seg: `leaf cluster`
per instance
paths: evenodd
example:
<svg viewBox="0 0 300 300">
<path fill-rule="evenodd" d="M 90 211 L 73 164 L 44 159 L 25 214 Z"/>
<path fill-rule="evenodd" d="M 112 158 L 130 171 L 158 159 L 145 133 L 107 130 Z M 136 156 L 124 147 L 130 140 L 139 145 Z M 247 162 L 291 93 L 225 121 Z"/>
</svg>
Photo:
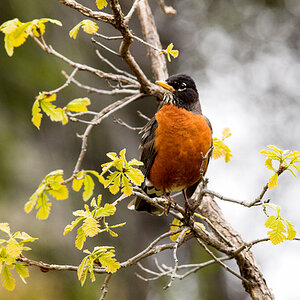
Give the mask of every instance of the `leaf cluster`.
<svg viewBox="0 0 300 300">
<path fill-rule="evenodd" d="M 177 50 L 173 50 L 174 46 L 173 43 L 170 43 L 167 48 L 160 51 L 159 52 L 160 55 L 164 54 L 167 55 L 167 58 L 170 63 L 171 61 L 171 55 L 173 58 L 177 58 L 179 54 L 179 51 Z"/>
<path fill-rule="evenodd" d="M 278 182 L 278 176 L 283 172 L 287 170 L 291 172 L 296 178 L 297 176 L 295 172 L 296 171 L 300 172 L 300 166 L 295 163 L 300 163 L 300 152 L 296 151 L 291 152 L 288 150 L 282 150 L 273 145 L 268 145 L 269 150 L 264 149 L 259 153 L 266 155 L 265 166 L 270 170 L 274 172 L 274 173 L 268 182 L 268 188 L 271 189 L 275 188 Z M 276 170 L 273 165 L 274 161 L 277 161 L 279 166 Z"/>
<path fill-rule="evenodd" d="M 83 31 L 89 34 L 93 34 L 98 31 L 99 28 L 96 24 L 96 23 L 90 20 L 87 19 L 80 22 L 75 26 L 71 30 L 69 33 L 69 36 L 74 39 L 78 38 L 77 37 L 78 32 L 81 27 L 82 27 Z"/>
<path fill-rule="evenodd" d="M 7 21 L 0 26 L 0 31 L 2 31 L 5 35 L 4 39 L 6 52 L 10 56 L 12 56 L 14 52 L 14 48 L 22 45 L 26 40 L 29 35 L 32 34 L 37 37 L 42 36 L 45 32 L 45 23 L 50 22 L 57 25 L 62 26 L 62 24 L 60 21 L 48 18 L 35 19 L 26 23 L 22 23 L 19 19 L 15 18 L 15 19 Z"/>
<path fill-rule="evenodd" d="M 53 103 L 56 99 L 56 94 L 49 95 L 44 91 L 37 96 L 32 108 L 32 122 L 39 130 L 41 122 L 43 116 L 41 112 L 42 111 L 49 117 L 51 121 L 60 122 L 64 125 L 69 122 L 68 121 L 67 111 L 76 112 L 83 112 L 87 111 L 87 106 L 90 105 L 90 99 L 86 97 L 84 98 L 78 98 L 71 101 L 63 108 L 56 107 Z"/>
<path fill-rule="evenodd" d="M 28 268 L 16 260 L 22 255 L 22 251 L 27 251 L 31 249 L 23 244 L 37 240 L 37 238 L 33 238 L 25 232 L 17 232 L 13 234 L 10 232 L 10 228 L 8 223 L 0 223 L 0 230 L 7 235 L 7 239 L 0 239 L 0 274 L 2 274 L 3 287 L 11 291 L 15 288 L 15 279 L 13 278 L 10 270 L 15 269 L 15 270 L 24 283 L 26 283 L 25 278 L 29 276 Z"/>
<path fill-rule="evenodd" d="M 107 156 L 113 161 L 105 163 L 101 165 L 102 169 L 101 177 L 108 172 L 109 174 L 104 181 L 104 188 L 108 187 L 111 193 L 114 194 L 118 193 L 120 189 L 125 195 L 130 196 L 133 190 L 132 184 L 140 186 L 144 180 L 144 176 L 140 170 L 133 166 L 140 166 L 144 164 L 136 159 L 132 159 L 128 163 L 125 156 L 126 149 L 120 150 L 119 156 L 114 152 L 107 153 Z"/>
<path fill-rule="evenodd" d="M 97 198 L 97 201 L 94 197 L 90 203 L 90 208 L 86 203 L 84 206 L 84 210 L 78 210 L 72 213 L 77 218 L 65 227 L 64 234 L 65 235 L 73 230 L 78 224 L 82 222 L 82 225 L 77 229 L 77 233 L 75 245 L 80 251 L 82 249 L 87 237 L 93 237 L 100 233 L 104 232 L 108 232 L 111 236 L 116 237 L 119 235 L 111 229 L 113 228 L 120 227 L 125 225 L 127 223 L 122 223 L 115 225 L 109 226 L 105 219 L 107 217 L 114 215 L 116 211 L 116 207 L 114 205 L 106 203 L 103 207 L 101 204 L 102 197 L 100 194 Z M 100 227 L 99 221 L 102 220 L 102 227 Z"/>
<path fill-rule="evenodd" d="M 224 157 L 225 162 L 229 162 L 231 160 L 232 154 L 230 149 L 223 141 L 232 135 L 229 128 L 224 128 L 222 132 L 222 137 L 221 139 L 214 137 L 213 140 L 213 144 L 214 148 L 213 153 L 213 158 L 216 159 L 221 158 L 219 157 Z"/>
<path fill-rule="evenodd" d="M 37 189 L 26 203 L 24 207 L 26 213 L 31 212 L 34 208 L 38 210 L 36 217 L 39 219 L 47 219 L 50 213 L 51 205 L 52 205 L 49 200 L 48 195 L 50 195 L 57 200 L 64 200 L 68 198 L 69 193 L 66 185 L 62 184 L 63 180 L 63 170 L 56 170 L 46 175 L 46 176 Z"/>
<path fill-rule="evenodd" d="M 277 216 L 272 215 L 266 220 L 265 225 L 266 227 L 272 229 L 266 233 L 268 234 L 268 235 L 271 241 L 274 245 L 278 244 L 288 239 L 288 240 L 292 240 L 294 239 L 296 235 L 296 231 L 294 228 L 293 224 L 288 221 L 280 216 L 280 212 L 281 210 L 280 206 L 274 204 L 270 204 L 266 203 L 265 206 L 269 207 L 277 212 Z"/>
<path fill-rule="evenodd" d="M 90 278 L 93 283 L 95 281 L 94 266 L 101 266 L 106 268 L 106 272 L 110 273 L 114 273 L 120 268 L 120 264 L 115 258 L 114 247 L 103 246 L 99 247 L 95 247 L 93 251 L 85 250 L 83 252 L 89 255 L 85 256 L 78 268 L 77 272 L 78 278 L 83 286 L 86 279 L 88 272 L 90 272 Z"/>
</svg>

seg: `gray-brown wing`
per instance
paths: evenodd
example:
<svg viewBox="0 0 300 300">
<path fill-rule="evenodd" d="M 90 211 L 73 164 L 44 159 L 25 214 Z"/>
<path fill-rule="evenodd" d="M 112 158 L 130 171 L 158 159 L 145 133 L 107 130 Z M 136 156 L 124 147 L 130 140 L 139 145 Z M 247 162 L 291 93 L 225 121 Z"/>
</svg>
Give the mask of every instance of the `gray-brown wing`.
<svg viewBox="0 0 300 300">
<path fill-rule="evenodd" d="M 141 170 L 146 178 L 148 175 L 155 158 L 156 154 L 156 152 L 154 148 L 155 138 L 155 132 L 158 126 L 158 124 L 155 117 L 153 117 L 145 126 L 141 131 L 142 135 L 140 149 L 141 147 L 141 156 L 140 160 L 142 161 L 144 165 L 142 166 Z"/>
</svg>

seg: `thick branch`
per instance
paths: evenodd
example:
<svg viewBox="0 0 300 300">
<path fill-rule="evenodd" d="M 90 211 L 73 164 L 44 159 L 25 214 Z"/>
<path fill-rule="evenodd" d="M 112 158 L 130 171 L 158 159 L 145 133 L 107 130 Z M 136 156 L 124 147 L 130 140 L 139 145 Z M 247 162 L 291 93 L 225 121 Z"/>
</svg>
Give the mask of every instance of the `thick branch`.
<svg viewBox="0 0 300 300">
<path fill-rule="evenodd" d="M 155 23 L 155 21 L 151 9 L 147 0 L 140 0 L 137 6 L 137 12 L 140 22 L 142 29 L 143 35 L 146 42 L 150 44 L 159 49 L 162 49 L 162 46 L 160 40 Z M 166 64 L 166 60 L 164 55 L 160 55 L 158 51 L 154 50 L 152 47 L 148 46 L 148 52 L 151 63 L 152 68 L 152 72 L 155 80 L 164 80 L 168 77 L 168 73 Z"/>
<path fill-rule="evenodd" d="M 262 273 L 259 268 L 251 251 L 247 250 L 240 251 L 241 247 L 243 247 L 246 243 L 242 239 L 240 235 L 235 231 L 225 219 L 220 209 L 217 204 L 211 196 L 205 196 L 202 200 L 199 210 L 201 214 L 208 218 L 221 233 L 230 240 L 231 244 L 235 246 L 239 251 L 232 253 L 239 267 L 240 271 L 242 277 L 247 279 L 250 283 L 246 282 L 243 282 L 244 287 L 247 292 L 251 295 L 252 299 L 258 299 L 256 300 L 267 299 L 275 299 L 271 291 L 267 285 Z M 217 247 L 215 248 L 223 252 L 223 251 Z"/>
<path fill-rule="evenodd" d="M 90 9 L 77 2 L 74 0 L 59 0 L 61 3 L 78 11 L 82 14 L 88 17 L 101 21 L 112 24 L 114 23 L 114 19 L 112 15 L 103 12 L 97 11 L 93 11 Z"/>
</svg>

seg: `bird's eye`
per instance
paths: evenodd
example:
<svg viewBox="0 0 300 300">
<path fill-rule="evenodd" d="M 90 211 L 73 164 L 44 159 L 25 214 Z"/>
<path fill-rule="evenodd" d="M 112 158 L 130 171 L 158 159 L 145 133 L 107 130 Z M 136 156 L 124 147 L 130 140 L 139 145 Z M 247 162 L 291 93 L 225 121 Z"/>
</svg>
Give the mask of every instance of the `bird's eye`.
<svg viewBox="0 0 300 300">
<path fill-rule="evenodd" d="M 185 90 L 187 85 L 186 86 L 186 82 L 185 84 L 184 82 L 180 84 L 178 91 L 184 91 Z"/>
</svg>

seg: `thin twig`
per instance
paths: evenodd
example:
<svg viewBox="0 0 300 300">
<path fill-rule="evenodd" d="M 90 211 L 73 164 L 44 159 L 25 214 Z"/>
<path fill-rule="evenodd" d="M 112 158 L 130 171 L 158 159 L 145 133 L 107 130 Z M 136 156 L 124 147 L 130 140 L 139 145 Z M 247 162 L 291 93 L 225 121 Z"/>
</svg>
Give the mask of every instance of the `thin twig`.
<svg viewBox="0 0 300 300">
<path fill-rule="evenodd" d="M 71 78 L 71 80 L 74 84 L 81 88 L 86 90 L 90 93 L 94 92 L 94 93 L 107 95 L 111 95 L 128 94 L 135 94 L 139 91 L 138 90 L 130 89 L 119 89 L 107 90 L 99 89 L 82 84 L 78 81 L 73 78 Z M 67 78 L 70 78 L 64 71 L 62 71 L 63 75 Z"/>
<path fill-rule="evenodd" d="M 109 14 L 103 12 L 97 11 L 93 11 L 90 9 L 77 2 L 74 0 L 60 0 L 61 3 L 78 11 L 82 14 L 91 18 L 108 23 L 113 24 L 115 21 L 113 16 Z"/>
<path fill-rule="evenodd" d="M 251 284 L 250 281 L 245 278 L 241 276 L 226 265 L 218 258 L 215 256 L 213 252 L 209 250 L 209 248 L 200 240 L 202 239 L 197 238 L 196 239 L 201 246 L 203 247 L 206 252 L 210 254 L 213 259 L 217 262 L 225 269 L 231 273 L 235 276 L 248 284 Z"/>
<path fill-rule="evenodd" d="M 118 124 L 127 128 L 134 131 L 139 131 L 144 127 L 133 127 L 129 125 L 119 118 L 117 118 L 113 116 L 113 120 L 115 123 L 119 123 Z"/>
<path fill-rule="evenodd" d="M 125 22 L 127 25 L 130 20 L 133 14 L 136 9 L 137 5 L 140 0 L 135 0 L 135 1 L 132 6 L 131 8 L 125 17 Z"/>
<path fill-rule="evenodd" d="M 171 6 L 169 6 L 165 5 L 164 0 L 158 0 L 159 3 L 162 10 L 165 14 L 170 15 L 176 14 L 176 10 Z"/>
<path fill-rule="evenodd" d="M 149 43 L 138 37 L 134 35 L 131 36 L 136 40 L 149 47 L 150 47 L 155 50 L 159 52 L 163 51 L 161 50 L 163 49 L 160 49 Z"/>
<path fill-rule="evenodd" d="M 140 117 L 146 119 L 144 120 L 150 121 L 151 118 L 148 117 L 142 113 L 142 112 L 138 110 L 137 113 Z"/>
<path fill-rule="evenodd" d="M 108 36 L 101 34 L 97 32 L 95 32 L 94 35 L 98 37 L 102 38 L 106 40 L 121 40 L 124 38 L 121 36 Z"/>
<path fill-rule="evenodd" d="M 97 45 L 101 47 L 107 51 L 115 55 L 120 57 L 120 54 L 115 51 L 104 45 L 98 41 L 97 41 L 93 38 L 91 38 L 91 41 Z"/>
<path fill-rule="evenodd" d="M 71 76 L 65 76 L 67 79 L 67 81 L 61 86 L 54 90 L 47 92 L 44 93 L 48 96 L 50 96 L 59 92 L 65 88 L 68 87 L 71 82 L 74 78 L 74 77 L 76 74 L 78 70 L 78 68 L 75 68 L 71 74 L 69 75 Z M 62 72 L 63 74 L 67 74 L 63 71 Z"/>
<path fill-rule="evenodd" d="M 136 78 L 131 74 L 125 71 L 118 68 L 107 59 L 101 55 L 100 51 L 98 50 L 96 50 L 96 53 L 99 58 L 108 65 L 115 71 L 118 73 L 122 74 L 135 80 Z"/>
<path fill-rule="evenodd" d="M 108 274 L 105 279 L 103 284 L 101 288 L 102 292 L 99 300 L 103 300 L 107 294 L 108 292 L 108 284 L 110 279 L 112 275 L 113 274 Z"/>
</svg>

